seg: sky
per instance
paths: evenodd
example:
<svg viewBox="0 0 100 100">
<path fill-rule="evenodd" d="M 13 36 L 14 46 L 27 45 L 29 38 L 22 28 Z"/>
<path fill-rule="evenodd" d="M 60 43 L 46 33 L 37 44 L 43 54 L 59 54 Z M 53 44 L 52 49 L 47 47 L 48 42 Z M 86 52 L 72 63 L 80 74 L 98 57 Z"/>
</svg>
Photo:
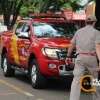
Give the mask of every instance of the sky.
<svg viewBox="0 0 100 100">
<path fill-rule="evenodd" d="M 91 0 L 80 0 L 81 1 L 77 3 L 82 6 L 83 6 L 87 4 L 88 2 L 89 1 Z"/>
</svg>

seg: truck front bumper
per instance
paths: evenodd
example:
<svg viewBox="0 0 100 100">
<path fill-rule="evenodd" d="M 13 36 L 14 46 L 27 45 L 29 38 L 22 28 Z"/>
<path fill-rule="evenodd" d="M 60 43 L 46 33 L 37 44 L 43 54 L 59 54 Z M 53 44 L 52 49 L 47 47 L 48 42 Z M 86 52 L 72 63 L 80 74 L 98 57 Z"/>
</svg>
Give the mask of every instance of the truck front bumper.
<svg viewBox="0 0 100 100">
<path fill-rule="evenodd" d="M 66 66 L 65 61 L 57 60 L 52 60 L 44 59 L 46 60 L 40 59 L 39 60 L 39 65 L 41 73 L 46 76 L 57 76 L 55 77 L 64 76 L 70 76 L 68 75 L 72 76 L 73 74 L 73 66 L 71 65 L 67 65 Z"/>
</svg>

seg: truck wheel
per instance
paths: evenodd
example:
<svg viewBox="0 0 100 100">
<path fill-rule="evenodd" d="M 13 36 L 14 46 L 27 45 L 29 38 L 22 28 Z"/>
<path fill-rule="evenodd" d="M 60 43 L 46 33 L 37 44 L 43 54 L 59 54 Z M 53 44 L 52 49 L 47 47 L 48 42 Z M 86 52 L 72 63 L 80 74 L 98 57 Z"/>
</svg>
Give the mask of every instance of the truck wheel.
<svg viewBox="0 0 100 100">
<path fill-rule="evenodd" d="M 39 70 L 38 64 L 36 60 L 32 60 L 31 65 L 31 72 L 30 70 L 31 81 L 32 87 L 37 89 L 42 88 L 44 88 L 46 84 L 46 80 L 41 74 Z"/>
<path fill-rule="evenodd" d="M 11 64 L 8 62 L 6 54 L 4 54 L 1 59 L 1 63 L 3 70 L 4 76 L 9 77 L 10 76 L 14 76 L 15 70 L 11 68 Z"/>
</svg>

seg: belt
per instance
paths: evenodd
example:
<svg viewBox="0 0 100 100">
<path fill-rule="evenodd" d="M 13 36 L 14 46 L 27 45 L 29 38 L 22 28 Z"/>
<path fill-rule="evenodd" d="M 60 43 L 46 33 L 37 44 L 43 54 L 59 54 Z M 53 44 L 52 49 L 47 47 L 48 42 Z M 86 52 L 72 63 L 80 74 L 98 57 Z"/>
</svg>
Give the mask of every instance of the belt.
<svg viewBox="0 0 100 100">
<path fill-rule="evenodd" d="M 78 53 L 80 54 L 90 56 L 96 56 L 96 53 Z"/>
</svg>

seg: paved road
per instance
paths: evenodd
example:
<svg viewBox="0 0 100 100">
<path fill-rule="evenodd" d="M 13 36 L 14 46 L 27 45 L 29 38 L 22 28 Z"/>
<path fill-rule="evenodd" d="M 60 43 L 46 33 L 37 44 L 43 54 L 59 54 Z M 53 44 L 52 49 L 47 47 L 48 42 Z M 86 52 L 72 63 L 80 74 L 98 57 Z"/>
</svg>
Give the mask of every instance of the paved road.
<svg viewBox="0 0 100 100">
<path fill-rule="evenodd" d="M 26 76 L 19 73 L 16 73 L 15 77 L 7 78 L 4 77 L 1 70 L 0 71 L 0 100 L 69 100 L 69 91 L 71 90 L 67 89 L 67 88 L 65 84 L 61 82 L 54 81 L 50 81 L 47 87 L 48 88 L 37 90 L 32 88 L 30 84 L 29 80 Z M 91 96 L 87 94 L 82 93 L 81 97 L 82 99 L 80 100 L 91 100 Z"/>
</svg>

